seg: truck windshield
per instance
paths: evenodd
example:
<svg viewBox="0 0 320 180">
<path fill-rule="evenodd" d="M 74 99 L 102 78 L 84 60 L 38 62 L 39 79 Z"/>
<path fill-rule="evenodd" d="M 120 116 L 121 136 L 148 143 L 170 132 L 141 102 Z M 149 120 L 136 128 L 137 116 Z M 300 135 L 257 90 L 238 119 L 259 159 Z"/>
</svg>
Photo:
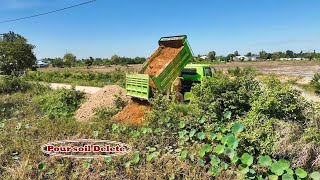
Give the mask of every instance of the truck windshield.
<svg viewBox="0 0 320 180">
<path fill-rule="evenodd" d="M 204 67 L 204 76 L 208 76 L 212 77 L 212 72 L 210 67 L 206 67 L 205 69 Z"/>
</svg>

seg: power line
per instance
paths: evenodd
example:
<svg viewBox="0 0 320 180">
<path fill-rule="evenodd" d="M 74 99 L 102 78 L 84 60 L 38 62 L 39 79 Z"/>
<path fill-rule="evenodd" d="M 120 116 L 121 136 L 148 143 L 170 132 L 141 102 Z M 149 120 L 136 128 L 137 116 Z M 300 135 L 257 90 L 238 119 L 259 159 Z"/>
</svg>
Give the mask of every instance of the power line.
<svg viewBox="0 0 320 180">
<path fill-rule="evenodd" d="M 78 4 L 63 8 L 47 12 L 33 15 L 19 18 L 9 20 L 1 21 L 0 20 L 0 24 L 11 22 L 12 22 L 28 19 L 41 16 L 54 13 L 57 12 L 62 11 L 73 8 L 84 5 L 95 2 L 97 0 L 93 0 L 89 1 Z"/>
</svg>

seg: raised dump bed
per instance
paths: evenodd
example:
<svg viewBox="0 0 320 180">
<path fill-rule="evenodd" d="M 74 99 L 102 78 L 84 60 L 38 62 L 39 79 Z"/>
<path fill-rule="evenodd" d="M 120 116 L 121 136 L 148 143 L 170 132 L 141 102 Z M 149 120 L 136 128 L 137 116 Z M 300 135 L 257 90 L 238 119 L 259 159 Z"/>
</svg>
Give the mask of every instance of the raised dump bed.
<svg viewBox="0 0 320 180">
<path fill-rule="evenodd" d="M 187 36 L 184 35 L 182 36 L 162 37 L 159 41 L 159 47 L 152 55 L 143 65 L 142 69 L 139 74 L 127 74 L 126 79 L 126 83 L 127 95 L 139 98 L 148 100 L 150 95 L 151 88 L 164 92 L 169 89 L 174 80 L 179 76 L 186 64 L 190 62 L 192 57 L 192 52 L 187 40 Z"/>
</svg>

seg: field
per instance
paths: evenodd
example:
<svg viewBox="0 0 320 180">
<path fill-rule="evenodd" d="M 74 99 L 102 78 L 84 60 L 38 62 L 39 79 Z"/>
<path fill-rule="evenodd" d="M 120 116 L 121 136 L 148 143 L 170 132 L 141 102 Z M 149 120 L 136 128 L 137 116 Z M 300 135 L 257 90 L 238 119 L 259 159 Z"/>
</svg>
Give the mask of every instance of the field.
<svg viewBox="0 0 320 180">
<path fill-rule="evenodd" d="M 32 72 L 23 78 L 0 78 L 0 147 L 0 174 L 6 179 L 205 179 L 276 179 L 280 178 L 320 179 L 320 111 L 319 102 L 311 101 L 316 98 L 304 98 L 314 91 L 309 84 L 314 73 L 319 72 L 319 62 L 315 61 L 293 62 L 244 62 L 222 63 L 211 65 L 218 70 L 213 79 L 205 80 L 203 84 L 196 85 L 192 90 L 193 98 L 189 103 L 177 103 L 173 99 L 167 100 L 162 94 L 156 94 L 150 102 L 152 109 L 145 112 L 145 120 L 137 126 L 113 121 L 113 117 L 126 106 L 129 100 L 119 91 L 123 90 L 126 72 L 136 71 L 139 67 L 120 67 L 94 67 L 90 69 L 80 68 L 63 69 L 59 68 L 42 69 L 38 72 Z M 82 138 L 115 140 L 129 144 L 133 149 L 129 154 L 117 157 L 97 159 L 78 159 L 50 157 L 43 154 L 40 147 L 45 143 L 57 140 Z M 90 95 L 70 89 L 51 90 L 45 83 L 64 83 L 68 84 L 105 87 Z M 88 108 L 87 103 L 90 108 L 90 117 L 83 121 L 77 121 L 79 110 L 84 111 Z M 304 92 L 297 91 L 293 86 L 303 87 Z M 320 97 L 313 93 L 314 97 Z"/>
</svg>

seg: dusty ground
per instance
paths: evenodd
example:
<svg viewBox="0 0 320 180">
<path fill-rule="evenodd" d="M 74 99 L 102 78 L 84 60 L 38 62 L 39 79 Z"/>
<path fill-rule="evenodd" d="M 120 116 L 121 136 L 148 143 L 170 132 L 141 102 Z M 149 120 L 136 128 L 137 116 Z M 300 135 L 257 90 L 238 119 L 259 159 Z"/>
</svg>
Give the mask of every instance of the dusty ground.
<svg viewBox="0 0 320 180">
<path fill-rule="evenodd" d="M 82 91 L 88 94 L 92 94 L 96 93 L 102 89 L 103 88 L 98 87 L 82 86 L 75 86 L 75 90 L 80 91 Z M 72 87 L 71 85 L 59 83 L 49 83 L 49 87 L 53 89 L 60 89 L 62 88 L 67 89 L 71 89 Z"/>
<path fill-rule="evenodd" d="M 261 62 L 232 62 L 223 64 L 211 65 L 214 67 L 221 70 L 226 71 L 230 68 L 241 67 L 239 68 L 250 67 L 257 69 L 260 72 L 264 74 L 274 74 L 282 82 L 287 82 L 292 81 L 299 85 L 308 85 L 312 79 L 315 73 L 320 73 L 320 61 L 268 61 L 270 62 L 265 61 Z M 320 97 L 313 93 L 305 90 L 297 86 L 292 86 L 292 88 L 296 89 L 302 92 L 302 96 L 306 98 L 307 100 L 316 102 L 320 102 Z M 260 75 L 263 76 L 265 75 Z"/>
<path fill-rule="evenodd" d="M 97 92 L 93 94 L 88 98 L 86 102 L 82 104 L 80 108 L 76 111 L 75 116 L 78 121 L 82 121 L 82 122 L 90 120 L 95 114 L 97 109 L 100 108 L 105 108 L 109 107 L 111 108 L 115 106 L 114 99 L 116 98 L 113 96 L 118 95 L 124 101 L 129 101 L 130 98 L 125 96 L 125 89 L 121 88 L 120 86 L 114 85 L 109 85 L 111 86 L 106 86 L 102 88 Z"/>
<path fill-rule="evenodd" d="M 282 61 L 284 62 L 276 61 L 261 61 L 259 62 L 229 62 L 231 63 L 213 65 L 211 65 L 217 69 L 227 70 L 225 69 L 236 67 L 251 67 L 256 69 L 263 73 L 271 73 L 280 75 L 297 76 L 302 76 L 308 79 L 312 79 L 313 75 L 316 73 L 320 73 L 320 61 Z"/>
</svg>

